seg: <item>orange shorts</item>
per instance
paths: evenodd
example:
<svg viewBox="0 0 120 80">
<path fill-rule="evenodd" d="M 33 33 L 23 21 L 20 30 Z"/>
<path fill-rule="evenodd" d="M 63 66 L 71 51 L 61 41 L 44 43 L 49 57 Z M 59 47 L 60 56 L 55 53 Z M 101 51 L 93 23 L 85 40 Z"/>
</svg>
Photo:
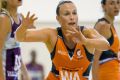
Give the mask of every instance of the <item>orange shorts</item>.
<svg viewBox="0 0 120 80">
<path fill-rule="evenodd" d="M 60 78 L 55 76 L 51 71 L 48 76 L 45 80 L 60 80 Z M 79 79 L 82 80 L 89 80 L 85 78 L 81 78 L 83 79 Z"/>
<path fill-rule="evenodd" d="M 120 73 L 119 66 L 120 68 L 118 60 L 112 60 L 107 62 L 106 62 L 102 64 L 100 64 L 99 73 L 99 80 L 120 80 Z"/>
</svg>

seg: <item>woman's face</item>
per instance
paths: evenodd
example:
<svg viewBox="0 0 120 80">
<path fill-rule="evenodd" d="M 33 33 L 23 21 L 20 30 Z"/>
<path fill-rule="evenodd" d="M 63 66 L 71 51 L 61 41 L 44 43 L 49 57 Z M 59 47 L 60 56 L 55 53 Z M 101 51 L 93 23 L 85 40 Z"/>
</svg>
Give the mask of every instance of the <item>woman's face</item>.
<svg viewBox="0 0 120 80">
<path fill-rule="evenodd" d="M 22 0 L 7 0 L 7 4 L 10 6 L 15 7 L 21 6 L 22 4 Z"/>
<path fill-rule="evenodd" d="M 104 7 L 103 8 L 106 14 L 113 16 L 117 16 L 119 13 L 119 9 L 120 5 L 119 0 L 106 0 L 106 4 L 102 6 Z"/>
<path fill-rule="evenodd" d="M 75 5 L 72 3 L 65 3 L 61 5 L 60 4 L 59 15 L 58 14 L 57 19 L 61 25 L 62 27 L 66 28 L 77 27 L 78 19 L 77 11 Z"/>
</svg>

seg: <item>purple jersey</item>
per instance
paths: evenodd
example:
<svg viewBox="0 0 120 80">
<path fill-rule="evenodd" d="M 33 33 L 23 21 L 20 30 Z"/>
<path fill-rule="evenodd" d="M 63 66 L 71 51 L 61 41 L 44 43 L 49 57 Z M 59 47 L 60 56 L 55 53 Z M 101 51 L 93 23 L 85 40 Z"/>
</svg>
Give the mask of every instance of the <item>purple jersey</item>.
<svg viewBox="0 0 120 80">
<path fill-rule="evenodd" d="M 6 63 L 5 68 L 6 80 L 18 80 L 18 72 L 21 66 L 21 57 L 20 48 L 14 48 L 12 49 L 7 49 L 6 54 Z"/>
<path fill-rule="evenodd" d="M 33 80 L 43 80 L 43 66 L 39 65 L 40 64 L 33 65 L 30 63 L 31 64 L 27 64 L 26 66 L 30 75 L 32 79 Z"/>
<path fill-rule="evenodd" d="M 3 63 L 4 67 L 5 75 L 6 80 L 18 80 L 18 72 L 21 66 L 21 54 L 19 46 L 19 42 L 16 41 L 14 37 L 15 34 L 14 34 L 16 30 L 20 25 L 21 23 L 22 17 L 23 16 L 19 15 L 18 14 L 19 24 L 16 24 L 12 17 L 8 15 L 8 14 L 4 12 L 3 14 L 7 15 L 10 19 L 11 21 L 11 26 L 12 24 L 11 29 L 11 31 L 8 35 L 7 40 L 6 38 L 5 45 L 4 46 L 2 56 L 3 54 Z"/>
</svg>

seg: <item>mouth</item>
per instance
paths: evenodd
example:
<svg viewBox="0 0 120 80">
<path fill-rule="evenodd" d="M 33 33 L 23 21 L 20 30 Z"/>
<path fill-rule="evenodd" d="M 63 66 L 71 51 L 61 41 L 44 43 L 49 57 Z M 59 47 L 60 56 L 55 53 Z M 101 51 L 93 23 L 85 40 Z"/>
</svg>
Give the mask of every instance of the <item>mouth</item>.
<svg viewBox="0 0 120 80">
<path fill-rule="evenodd" d="M 72 25 L 70 26 L 77 24 L 75 22 L 71 22 L 67 24 L 70 25 Z"/>
<path fill-rule="evenodd" d="M 18 0 L 20 2 L 23 0 Z"/>
<path fill-rule="evenodd" d="M 119 13 L 119 10 L 116 10 L 113 12 L 118 13 Z"/>
</svg>

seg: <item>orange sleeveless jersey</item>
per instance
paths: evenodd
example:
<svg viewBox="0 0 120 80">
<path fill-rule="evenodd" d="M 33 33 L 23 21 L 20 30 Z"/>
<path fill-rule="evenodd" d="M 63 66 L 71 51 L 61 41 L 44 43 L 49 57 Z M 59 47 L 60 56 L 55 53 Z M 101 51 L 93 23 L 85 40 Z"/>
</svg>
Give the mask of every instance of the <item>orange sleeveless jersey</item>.
<svg viewBox="0 0 120 80">
<path fill-rule="evenodd" d="M 53 73 L 51 71 L 47 79 L 48 80 L 63 80 L 59 77 L 61 77 L 60 73 L 61 74 L 60 72 L 64 71 L 63 72 L 62 76 L 64 74 L 66 74 L 68 78 L 69 78 L 72 78 L 70 80 L 75 80 L 79 80 L 78 76 L 77 75 L 76 79 L 73 79 L 72 77 L 75 76 L 75 71 L 78 71 L 76 72 L 80 71 L 81 72 L 77 74 L 80 76 L 80 80 L 86 80 L 87 79 L 83 77 L 83 74 L 86 70 L 90 64 L 90 62 L 87 58 L 83 45 L 79 43 L 80 44 L 76 44 L 76 46 L 74 50 L 74 53 L 72 57 L 70 57 L 67 49 L 61 37 L 59 36 L 56 44 L 55 53 L 54 57 L 52 61 L 52 62 L 54 65 L 57 71 L 59 71 L 59 76 L 58 74 L 57 76 Z M 65 80 L 69 80 L 70 79 L 68 79 L 66 78 L 67 79 L 64 79 Z M 72 70 L 73 70 L 73 74 L 72 74 Z M 73 76 L 71 77 L 69 76 L 71 75 Z M 65 76 L 63 77 L 65 78 Z M 66 70 L 68 71 L 65 71 Z M 67 73 L 68 72 L 70 73 Z"/>
<path fill-rule="evenodd" d="M 110 47 L 110 48 L 113 52 L 118 53 L 120 44 L 119 41 L 119 39 L 115 30 L 114 27 L 111 27 L 112 32 L 114 40 L 111 46 Z"/>
<path fill-rule="evenodd" d="M 106 63 L 102 64 L 100 64 L 100 65 L 99 69 L 100 67 L 99 72 L 99 80 L 120 80 L 120 73 L 119 66 L 120 68 L 119 63 L 117 59 L 116 60 L 112 59 L 114 60 L 107 61 Z M 113 36 L 113 40 L 114 40 L 111 46 L 110 45 L 110 50 L 111 50 L 116 53 L 118 53 L 119 49 L 119 39 L 115 30 L 114 27 L 111 27 L 112 32 Z"/>
</svg>

